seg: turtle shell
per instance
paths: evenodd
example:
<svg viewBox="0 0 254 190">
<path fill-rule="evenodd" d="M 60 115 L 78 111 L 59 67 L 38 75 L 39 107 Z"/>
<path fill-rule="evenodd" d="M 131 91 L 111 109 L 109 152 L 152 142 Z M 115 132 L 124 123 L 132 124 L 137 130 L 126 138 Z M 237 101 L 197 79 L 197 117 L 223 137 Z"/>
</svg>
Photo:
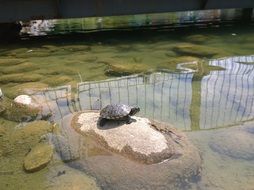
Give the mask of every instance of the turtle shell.
<svg viewBox="0 0 254 190">
<path fill-rule="evenodd" d="M 124 117 L 129 115 L 132 108 L 133 107 L 127 106 L 129 105 L 120 104 L 117 104 L 113 105 L 108 105 L 101 110 L 100 115 L 101 118 L 110 119 L 120 119 Z"/>
</svg>

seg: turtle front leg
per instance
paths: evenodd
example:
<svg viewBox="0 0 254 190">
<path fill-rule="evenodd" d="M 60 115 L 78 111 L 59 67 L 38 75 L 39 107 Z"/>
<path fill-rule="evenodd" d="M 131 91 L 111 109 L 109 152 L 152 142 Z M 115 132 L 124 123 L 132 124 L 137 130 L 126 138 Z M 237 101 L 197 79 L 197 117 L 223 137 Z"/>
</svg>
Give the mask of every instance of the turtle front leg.
<svg viewBox="0 0 254 190">
<path fill-rule="evenodd" d="M 107 120 L 107 119 L 104 118 L 100 118 L 98 124 L 99 122 L 99 126 L 102 127 L 106 124 Z"/>
<path fill-rule="evenodd" d="M 132 120 L 130 116 L 128 115 L 126 119 L 126 124 L 128 124 L 132 123 Z"/>
</svg>

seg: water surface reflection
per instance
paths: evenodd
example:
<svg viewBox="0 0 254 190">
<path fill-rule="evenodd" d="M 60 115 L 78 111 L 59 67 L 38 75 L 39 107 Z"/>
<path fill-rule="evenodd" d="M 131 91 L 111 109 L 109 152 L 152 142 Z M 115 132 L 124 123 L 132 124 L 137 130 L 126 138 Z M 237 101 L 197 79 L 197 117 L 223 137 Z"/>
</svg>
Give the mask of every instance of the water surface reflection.
<svg viewBox="0 0 254 190">
<path fill-rule="evenodd" d="M 55 113 L 55 120 L 60 119 L 66 115 L 73 112 L 83 110 L 97 110 L 108 104 L 117 103 L 122 103 L 140 106 L 141 110 L 140 115 L 154 119 L 170 123 L 179 128 L 186 130 L 208 129 L 232 125 L 242 122 L 254 119 L 254 107 L 253 103 L 254 99 L 254 64 L 254 56 L 241 56 L 212 60 L 208 61 L 210 66 L 219 66 L 225 68 L 225 70 L 220 70 L 212 71 L 200 77 L 198 72 L 185 71 L 177 73 L 165 72 L 159 72 L 148 75 L 137 75 L 92 82 L 85 82 L 77 84 L 77 92 L 75 98 L 71 98 L 71 86 L 65 86 L 48 90 L 41 93 L 34 94 L 34 97 L 42 97 L 47 104 L 45 108 Z"/>
</svg>

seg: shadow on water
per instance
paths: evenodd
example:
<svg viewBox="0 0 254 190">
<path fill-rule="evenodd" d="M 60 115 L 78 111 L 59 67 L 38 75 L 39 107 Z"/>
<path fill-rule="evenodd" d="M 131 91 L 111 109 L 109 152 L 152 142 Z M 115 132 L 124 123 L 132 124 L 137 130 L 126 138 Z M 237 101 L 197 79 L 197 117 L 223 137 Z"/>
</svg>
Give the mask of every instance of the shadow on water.
<svg viewBox="0 0 254 190">
<path fill-rule="evenodd" d="M 55 120 L 62 118 L 66 115 L 77 111 L 86 110 L 98 110 L 109 104 L 123 103 L 130 105 L 137 105 L 142 109 L 138 115 L 170 123 L 179 128 L 186 130 L 198 130 L 229 126 L 246 121 L 253 120 L 254 106 L 254 99 L 253 95 L 254 89 L 254 66 L 250 63 L 254 63 L 254 56 L 242 56 L 210 60 L 208 65 L 225 68 L 225 70 L 216 70 L 205 73 L 201 73 L 194 71 L 186 70 L 178 73 L 172 72 L 158 72 L 147 75 L 135 75 L 93 82 L 88 82 L 78 83 L 77 88 L 77 92 L 74 98 L 71 98 L 71 86 L 65 86 L 49 89 L 45 91 L 34 94 L 34 98 L 39 97 L 45 101 L 45 108 L 54 112 Z"/>
</svg>

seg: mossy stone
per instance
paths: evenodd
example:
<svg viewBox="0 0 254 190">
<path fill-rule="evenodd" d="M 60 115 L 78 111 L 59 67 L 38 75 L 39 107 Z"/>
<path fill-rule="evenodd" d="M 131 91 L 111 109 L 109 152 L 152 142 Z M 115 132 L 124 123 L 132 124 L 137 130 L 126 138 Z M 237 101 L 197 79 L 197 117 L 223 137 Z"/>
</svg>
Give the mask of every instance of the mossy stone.
<svg viewBox="0 0 254 190">
<path fill-rule="evenodd" d="M 39 144 L 32 148 L 32 149 L 27 155 L 24 160 L 24 166 L 25 170 L 29 172 L 33 172 L 38 171 L 42 169 L 49 163 L 52 158 L 53 154 L 53 149 L 52 145 L 41 143 L 39 143 Z"/>
<path fill-rule="evenodd" d="M 179 54 L 182 55 L 194 56 L 202 58 L 206 58 L 204 57 L 210 58 L 220 53 L 220 50 L 211 47 L 199 45 L 189 44 L 182 44 L 174 47 L 173 50 L 174 51 Z"/>
<path fill-rule="evenodd" d="M 25 72 L 36 70 L 39 67 L 34 64 L 26 62 L 26 63 L 19 64 L 14 66 L 10 66 L 1 68 L 1 71 L 0 72 L 4 74 L 20 73 Z"/>
<path fill-rule="evenodd" d="M 9 57 L 7 58 L 0 58 L 0 66 L 11 66 L 20 64 L 26 61 L 27 60 L 22 59 L 18 59 Z"/>
<path fill-rule="evenodd" d="M 0 116 L 2 112 L 3 113 L 4 112 L 6 108 L 5 107 L 1 102 L 3 100 L 0 100 Z"/>
<path fill-rule="evenodd" d="M 26 124 L 26 125 L 16 129 L 12 134 L 10 138 L 10 139 L 12 143 L 16 148 L 15 147 L 15 151 L 22 151 L 23 153 L 27 151 L 34 146 L 40 141 L 41 136 L 49 133 L 52 132 L 53 128 L 54 128 L 53 125 L 46 121 L 33 121 L 35 122 L 30 122 Z"/>
<path fill-rule="evenodd" d="M 71 77 L 62 75 L 63 76 L 53 76 L 48 78 L 42 81 L 45 83 L 49 84 L 51 86 L 55 86 L 64 85 L 69 82 L 73 80 Z"/>
<path fill-rule="evenodd" d="M 150 69 L 149 66 L 141 63 L 141 64 L 126 62 L 117 61 L 112 59 L 106 59 L 108 60 L 103 60 L 99 62 L 107 65 L 108 67 L 109 68 L 105 70 L 105 74 L 109 76 L 121 76 L 128 75 L 132 74 L 145 72 Z"/>
<path fill-rule="evenodd" d="M 168 58 L 164 61 L 166 62 L 162 62 L 156 65 L 156 69 L 157 71 L 166 70 L 176 70 L 178 64 L 183 63 L 188 63 L 196 61 L 199 61 L 200 59 L 196 57 L 190 56 L 180 56 L 178 57 L 174 57 Z"/>
<path fill-rule="evenodd" d="M 77 70 L 76 72 L 73 68 L 69 67 L 62 65 L 64 66 L 51 68 L 50 69 L 44 68 L 46 69 L 40 69 L 36 71 L 36 73 L 44 75 L 62 75 L 60 74 L 72 75 L 77 74 Z"/>
<path fill-rule="evenodd" d="M 10 99 L 4 98 L 0 103 L 0 108 L 1 106 L 4 110 L 5 109 L 1 114 L 2 117 L 8 120 L 13 121 L 19 122 L 26 121 L 30 121 L 35 120 L 39 113 L 39 109 L 37 108 L 28 107 L 28 106 L 22 104 L 16 103 Z"/>
<path fill-rule="evenodd" d="M 5 97 L 6 96 L 13 99 L 19 95 L 26 94 L 30 94 L 36 91 L 44 90 L 44 89 L 48 88 L 48 85 L 44 83 L 38 82 L 28 82 L 30 83 L 25 83 L 17 85 L 12 87 L 4 88 L 5 93 Z"/>
<path fill-rule="evenodd" d="M 44 50 L 44 51 L 41 49 L 37 50 L 33 50 L 29 52 L 28 52 L 29 50 L 25 52 L 16 54 L 15 57 L 18 58 L 24 58 L 39 57 L 46 57 L 51 56 L 50 52 Z"/>
<path fill-rule="evenodd" d="M 76 52 L 79 51 L 90 51 L 91 49 L 92 48 L 86 45 L 78 45 L 74 44 L 76 45 L 65 45 L 59 48 L 65 49 L 64 50 Z"/>
<path fill-rule="evenodd" d="M 14 83 L 18 83 L 31 82 L 35 82 L 40 80 L 44 77 L 43 76 L 39 74 L 27 73 L 19 73 L 15 74 L 11 74 L 5 75 L 0 76 L 0 83 L 5 84 L 13 82 Z"/>
<path fill-rule="evenodd" d="M 206 35 L 198 34 L 194 34 L 196 35 L 191 35 L 185 38 L 185 40 L 193 43 L 197 43 L 199 44 L 207 42 L 211 37 L 210 35 L 210 37 Z"/>
</svg>

